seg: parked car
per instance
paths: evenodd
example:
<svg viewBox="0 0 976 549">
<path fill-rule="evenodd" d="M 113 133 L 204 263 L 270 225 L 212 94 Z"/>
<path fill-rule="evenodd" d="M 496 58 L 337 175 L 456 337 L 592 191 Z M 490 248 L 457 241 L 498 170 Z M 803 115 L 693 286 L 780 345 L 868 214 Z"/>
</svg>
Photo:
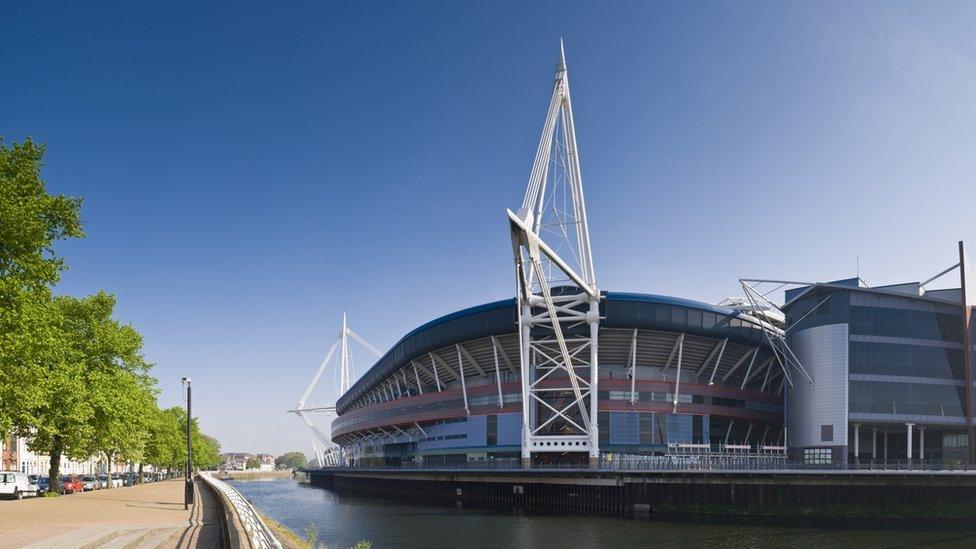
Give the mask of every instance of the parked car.
<svg viewBox="0 0 976 549">
<path fill-rule="evenodd" d="M 60 493 L 67 494 L 79 493 L 84 491 L 84 486 L 79 476 L 76 475 L 72 476 L 66 476 L 61 478 L 62 485 Z"/>
<path fill-rule="evenodd" d="M 42 495 L 49 490 L 49 477 L 39 476 L 37 480 L 38 490 L 38 495 Z"/>
<path fill-rule="evenodd" d="M 25 496 L 37 496 L 38 492 L 37 484 L 31 481 L 27 474 L 13 471 L 0 472 L 0 496 L 9 497 L 16 499 L 21 499 Z"/>
<path fill-rule="evenodd" d="M 50 491 L 50 480 L 48 476 L 41 476 L 37 479 L 38 491 L 38 495 L 42 495 L 49 491 Z M 63 488 L 63 483 L 59 477 L 55 491 L 57 493 L 64 493 Z"/>
<path fill-rule="evenodd" d="M 102 488 L 108 488 L 110 482 L 112 487 L 120 487 L 121 485 L 120 483 L 121 481 L 109 476 L 110 475 L 102 474 L 98 476 Z"/>
<path fill-rule="evenodd" d="M 111 479 L 113 487 L 120 488 L 124 486 L 124 479 L 122 473 L 114 473 L 111 475 Z"/>
<path fill-rule="evenodd" d="M 82 482 L 84 491 L 92 491 L 100 488 L 99 480 L 95 476 L 91 475 L 87 475 L 80 478 Z"/>
</svg>

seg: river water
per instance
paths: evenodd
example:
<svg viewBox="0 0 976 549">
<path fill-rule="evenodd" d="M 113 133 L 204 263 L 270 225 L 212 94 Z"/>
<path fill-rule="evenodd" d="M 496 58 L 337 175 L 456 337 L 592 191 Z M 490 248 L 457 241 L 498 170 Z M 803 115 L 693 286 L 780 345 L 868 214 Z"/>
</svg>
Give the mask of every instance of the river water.
<svg viewBox="0 0 976 549">
<path fill-rule="evenodd" d="M 928 525 L 923 521 L 906 520 L 899 523 L 854 528 L 821 526 L 700 523 L 642 518 L 524 514 L 425 506 L 335 494 L 327 490 L 300 484 L 292 480 L 232 481 L 233 485 L 262 512 L 301 535 L 312 525 L 318 530 L 319 547 L 348 549 L 360 540 L 369 539 L 374 549 L 397 547 L 422 548 L 553 548 L 692 547 L 696 549 L 763 547 L 807 547 L 821 549 L 849 547 L 976 547 L 976 526 Z"/>
</svg>

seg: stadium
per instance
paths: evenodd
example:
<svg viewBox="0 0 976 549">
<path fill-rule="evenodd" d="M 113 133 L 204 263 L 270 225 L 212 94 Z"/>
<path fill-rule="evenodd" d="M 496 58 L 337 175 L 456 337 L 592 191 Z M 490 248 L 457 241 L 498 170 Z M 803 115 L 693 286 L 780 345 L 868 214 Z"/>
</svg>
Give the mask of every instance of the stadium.
<svg viewBox="0 0 976 549">
<path fill-rule="evenodd" d="M 599 449 L 603 452 L 652 454 L 679 451 L 782 452 L 783 430 L 783 373 L 776 364 L 759 320 L 740 310 L 670 297 L 642 294 L 605 292 L 600 301 L 598 408 Z M 333 441 L 341 446 L 350 464 L 398 465 L 408 463 L 448 465 L 521 456 L 522 393 L 518 377 L 520 349 L 516 300 L 505 300 L 466 309 L 438 318 L 408 333 L 338 400 L 332 428 Z M 533 412 L 542 416 L 540 424 L 555 415 L 540 404 Z M 564 377 L 544 380 L 555 387 L 566 382 Z M 566 455 L 550 454 L 550 459 L 571 458 L 576 454 L 567 450 Z"/>
<path fill-rule="evenodd" d="M 707 455 L 709 460 L 777 466 L 788 457 L 814 466 L 896 459 L 976 460 L 973 384 L 976 344 L 976 281 L 961 241 L 958 262 L 926 281 L 869 288 L 859 278 L 826 283 L 741 278 L 743 296 L 714 305 L 675 297 L 600 290 L 591 250 L 565 60 L 560 51 L 548 113 L 521 207 L 506 211 L 516 274 L 515 297 L 464 309 L 430 321 L 405 335 L 385 355 L 346 326 L 293 411 L 306 422 L 321 443 L 313 442 L 320 465 L 381 466 L 463 466 L 521 459 L 521 464 L 599 464 L 616 458 L 673 465 L 676 454 Z M 307 408 L 305 404 L 325 366 L 339 348 L 340 395 L 334 406 Z M 347 335 L 380 358 L 355 384 L 350 374 Z M 321 431 L 306 415 L 313 412 L 335 413 L 329 434 Z M 932 290 L 925 287 L 951 272 L 960 273 L 959 287 Z M 783 290 L 782 308 L 766 296 Z"/>
<path fill-rule="evenodd" d="M 589 238 L 565 58 L 560 50 L 547 117 L 521 207 L 507 212 L 516 270 L 516 297 L 454 312 L 412 330 L 383 355 L 344 325 L 339 345 L 342 380 L 328 442 L 342 450 L 328 452 L 347 465 L 401 466 L 410 464 L 452 466 L 521 458 L 522 463 L 594 463 L 617 455 L 727 452 L 785 456 L 784 391 L 798 362 L 791 363 L 779 313 L 752 300 L 733 300 L 725 307 L 665 296 L 601 291 L 597 286 Z M 350 383 L 346 334 L 366 345 L 381 358 L 358 380 Z M 321 369 L 294 411 L 316 430 L 304 412 L 323 410 L 303 407 Z"/>
</svg>

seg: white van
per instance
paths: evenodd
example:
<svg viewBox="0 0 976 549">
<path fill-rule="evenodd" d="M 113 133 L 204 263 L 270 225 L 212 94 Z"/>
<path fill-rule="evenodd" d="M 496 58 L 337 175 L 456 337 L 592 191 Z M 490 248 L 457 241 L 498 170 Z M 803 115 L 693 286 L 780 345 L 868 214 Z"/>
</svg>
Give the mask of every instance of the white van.
<svg viewBox="0 0 976 549">
<path fill-rule="evenodd" d="M 11 497 L 15 499 L 22 499 L 25 495 L 38 496 L 38 485 L 32 482 L 27 474 L 13 471 L 0 472 L 0 497 Z"/>
</svg>

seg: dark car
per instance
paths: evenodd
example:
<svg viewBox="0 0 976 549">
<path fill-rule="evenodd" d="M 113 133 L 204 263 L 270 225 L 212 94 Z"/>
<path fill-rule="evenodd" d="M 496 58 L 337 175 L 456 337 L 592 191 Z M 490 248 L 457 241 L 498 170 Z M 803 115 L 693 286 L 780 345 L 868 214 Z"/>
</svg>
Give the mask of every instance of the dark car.
<svg viewBox="0 0 976 549">
<path fill-rule="evenodd" d="M 48 476 L 39 476 L 37 481 L 38 489 L 38 495 L 42 495 L 47 492 L 51 490 L 50 485 L 50 480 Z M 62 478 L 58 478 L 57 485 L 55 488 L 55 492 L 61 494 L 65 494 L 64 483 Z"/>
</svg>

